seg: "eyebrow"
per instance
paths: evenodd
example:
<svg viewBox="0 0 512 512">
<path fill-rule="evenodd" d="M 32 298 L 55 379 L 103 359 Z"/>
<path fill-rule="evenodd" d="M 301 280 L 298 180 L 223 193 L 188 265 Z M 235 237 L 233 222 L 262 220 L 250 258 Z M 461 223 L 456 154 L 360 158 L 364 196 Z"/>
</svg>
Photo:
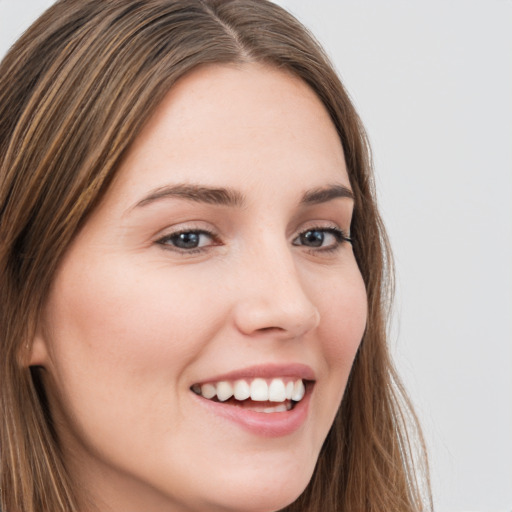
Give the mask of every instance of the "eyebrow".
<svg viewBox="0 0 512 512">
<path fill-rule="evenodd" d="M 322 187 L 308 191 L 304 194 L 300 202 L 300 204 L 306 205 L 323 203 L 338 198 L 348 198 L 354 200 L 355 198 L 353 193 L 347 186 L 336 184 L 325 187 Z"/>
<path fill-rule="evenodd" d="M 242 194 L 235 190 L 228 188 L 217 188 L 188 184 L 177 184 L 179 185 L 166 186 L 156 189 L 143 199 L 136 204 L 137 207 L 144 206 L 164 198 L 178 198 L 196 202 L 242 208 L 245 203 L 245 199 Z"/>
<path fill-rule="evenodd" d="M 165 198 L 177 198 L 202 203 L 232 207 L 241 208 L 246 204 L 245 197 L 239 191 L 229 188 L 219 187 L 221 188 L 203 186 L 191 184 L 179 184 L 175 185 L 161 187 L 153 191 L 147 196 L 137 203 L 134 207 L 142 207 Z M 337 198 L 348 198 L 354 200 L 354 193 L 347 187 L 340 184 L 329 185 L 329 186 L 316 188 L 305 192 L 300 201 L 299 205 L 307 205 L 318 204 L 330 201 Z"/>
</svg>

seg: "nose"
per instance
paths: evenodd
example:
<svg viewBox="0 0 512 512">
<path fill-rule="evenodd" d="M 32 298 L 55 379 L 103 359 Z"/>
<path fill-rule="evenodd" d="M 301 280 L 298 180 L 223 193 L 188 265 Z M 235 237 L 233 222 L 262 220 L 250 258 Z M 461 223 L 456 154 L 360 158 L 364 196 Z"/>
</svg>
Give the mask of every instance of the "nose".
<svg viewBox="0 0 512 512">
<path fill-rule="evenodd" d="M 240 291 L 235 308 L 235 322 L 239 330 L 246 335 L 261 334 L 267 332 L 273 336 L 282 339 L 288 339 L 300 337 L 316 328 L 320 321 L 320 314 L 302 282 L 291 253 L 287 249 L 281 252 L 271 251 L 265 255 L 261 251 L 251 256 L 249 265 L 243 265 L 239 277 L 237 287 Z"/>
</svg>

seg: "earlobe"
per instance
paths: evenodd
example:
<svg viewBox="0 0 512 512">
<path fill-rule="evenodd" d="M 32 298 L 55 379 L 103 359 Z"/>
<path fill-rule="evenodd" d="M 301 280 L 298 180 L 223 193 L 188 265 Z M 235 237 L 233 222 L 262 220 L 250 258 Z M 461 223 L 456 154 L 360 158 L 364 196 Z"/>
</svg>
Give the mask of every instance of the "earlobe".
<svg viewBox="0 0 512 512">
<path fill-rule="evenodd" d="M 41 332 L 37 332 L 33 339 L 31 343 L 27 342 L 26 346 L 24 351 L 26 355 L 24 358 L 25 364 L 23 365 L 27 367 L 34 366 L 41 366 L 45 367 L 48 361 L 48 354 L 47 345 L 44 337 Z"/>
</svg>

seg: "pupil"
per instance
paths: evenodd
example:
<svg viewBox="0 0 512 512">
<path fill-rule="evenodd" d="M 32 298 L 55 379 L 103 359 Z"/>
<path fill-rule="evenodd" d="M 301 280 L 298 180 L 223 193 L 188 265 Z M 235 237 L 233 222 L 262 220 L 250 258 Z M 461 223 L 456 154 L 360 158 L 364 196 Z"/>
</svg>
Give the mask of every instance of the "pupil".
<svg viewBox="0 0 512 512">
<path fill-rule="evenodd" d="M 302 235 L 302 243 L 309 246 L 318 247 L 322 246 L 324 239 L 324 233 L 316 230 L 311 230 L 313 231 L 308 231 Z"/>
<path fill-rule="evenodd" d="M 194 248 L 198 247 L 199 243 L 199 233 L 181 233 L 175 238 L 174 243 L 176 247 L 183 248 Z"/>
</svg>

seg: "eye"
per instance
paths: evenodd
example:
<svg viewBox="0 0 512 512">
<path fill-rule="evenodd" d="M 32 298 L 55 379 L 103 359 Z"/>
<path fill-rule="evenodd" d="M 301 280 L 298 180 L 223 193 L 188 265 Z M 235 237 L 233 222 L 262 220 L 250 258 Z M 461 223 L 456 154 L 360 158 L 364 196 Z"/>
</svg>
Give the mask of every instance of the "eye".
<svg viewBox="0 0 512 512">
<path fill-rule="evenodd" d="M 216 240 L 214 235 L 208 231 L 200 230 L 185 230 L 167 235 L 157 240 L 157 243 L 166 246 L 170 246 L 171 248 L 175 248 L 181 251 L 191 251 L 204 248 L 212 245 L 216 245 Z"/>
<path fill-rule="evenodd" d="M 300 246 L 304 246 L 315 249 L 326 250 L 335 250 L 344 242 L 352 242 L 351 238 L 346 235 L 341 229 L 329 227 L 330 228 L 322 228 L 314 228 L 308 229 L 300 233 L 293 241 L 293 245 Z"/>
</svg>

